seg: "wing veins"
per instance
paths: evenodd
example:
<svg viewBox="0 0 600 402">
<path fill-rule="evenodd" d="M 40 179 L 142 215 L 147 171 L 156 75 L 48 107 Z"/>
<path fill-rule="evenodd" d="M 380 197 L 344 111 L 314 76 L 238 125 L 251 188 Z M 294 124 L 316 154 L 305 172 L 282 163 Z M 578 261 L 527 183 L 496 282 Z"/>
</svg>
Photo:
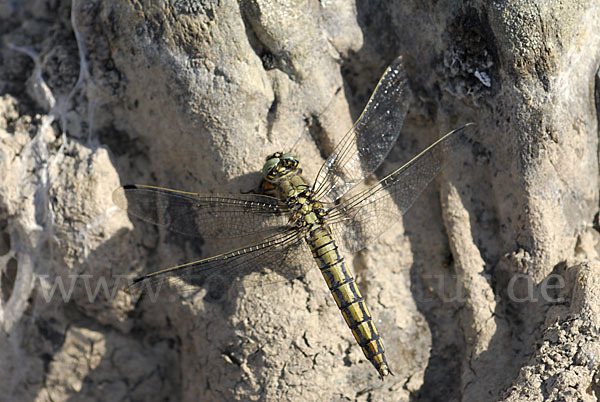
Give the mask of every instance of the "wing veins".
<svg viewBox="0 0 600 402">
<path fill-rule="evenodd" d="M 128 287 L 128 291 L 133 293 L 144 292 L 143 288 L 148 286 L 157 290 L 157 285 L 170 281 L 174 278 L 187 279 L 194 279 L 200 276 L 203 281 L 223 270 L 225 276 L 239 268 L 239 274 L 243 276 L 245 267 L 255 262 L 268 253 L 273 253 L 273 258 L 300 240 L 300 233 L 290 229 L 271 236 L 263 241 L 244 246 L 228 252 L 161 270 L 136 278 Z"/>
<path fill-rule="evenodd" d="M 328 222 L 333 231 L 343 236 L 342 245 L 346 250 L 357 251 L 365 247 L 369 241 L 374 240 L 390 226 L 397 216 L 405 213 L 428 185 L 442 169 L 449 156 L 454 152 L 456 147 L 468 139 L 461 132 L 474 124 L 469 123 L 464 126 L 446 134 L 398 169 L 385 177 L 369 188 L 351 196 L 330 210 Z M 394 213 L 394 205 L 399 209 Z"/>
<path fill-rule="evenodd" d="M 132 215 L 147 222 L 164 227 L 173 231 L 193 236 L 205 236 L 219 238 L 237 237 L 274 230 L 287 224 L 288 220 L 286 205 L 276 198 L 265 195 L 257 194 L 226 195 L 216 194 L 200 194 L 143 185 L 132 185 L 119 188 L 113 194 L 113 200 L 115 204 Z"/>
<path fill-rule="evenodd" d="M 321 167 L 316 178 L 314 188 L 317 198 L 328 198 L 328 201 L 333 202 L 359 183 L 379 166 L 388 154 L 396 140 L 401 128 L 411 97 L 405 72 L 401 63 L 401 58 L 397 58 L 385 71 L 361 115 L 352 128 L 344 137 Z"/>
</svg>

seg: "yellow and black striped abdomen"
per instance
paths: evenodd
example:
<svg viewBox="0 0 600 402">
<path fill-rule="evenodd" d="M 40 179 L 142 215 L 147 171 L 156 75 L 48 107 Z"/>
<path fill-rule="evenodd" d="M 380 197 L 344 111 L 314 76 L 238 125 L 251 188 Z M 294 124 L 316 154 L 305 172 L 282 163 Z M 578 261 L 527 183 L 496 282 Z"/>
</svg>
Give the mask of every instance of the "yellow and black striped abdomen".
<svg viewBox="0 0 600 402">
<path fill-rule="evenodd" d="M 307 239 L 309 246 L 327 284 L 347 324 L 351 330 L 357 342 L 362 349 L 365 356 L 374 366 L 382 377 L 390 374 L 385 355 L 383 342 L 373 322 L 369 311 L 352 274 L 348 269 L 329 230 L 320 226 L 309 232 Z"/>
</svg>

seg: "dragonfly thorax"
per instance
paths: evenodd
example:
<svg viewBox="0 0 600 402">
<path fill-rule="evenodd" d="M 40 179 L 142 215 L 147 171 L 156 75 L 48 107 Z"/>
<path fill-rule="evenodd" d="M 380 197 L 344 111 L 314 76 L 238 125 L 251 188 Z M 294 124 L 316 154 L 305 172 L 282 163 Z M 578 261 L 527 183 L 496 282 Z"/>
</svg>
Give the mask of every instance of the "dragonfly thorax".
<svg viewBox="0 0 600 402">
<path fill-rule="evenodd" d="M 285 153 L 277 152 L 267 157 L 262 170 L 263 176 L 266 181 L 273 183 L 275 183 L 288 176 L 293 175 L 300 174 L 301 172 L 298 159 L 292 153 Z"/>
<path fill-rule="evenodd" d="M 293 156 L 288 160 L 282 155 L 278 153 L 267 159 L 266 167 L 271 163 L 277 163 L 271 170 L 273 178 L 265 177 L 263 184 L 263 192 L 268 195 L 276 197 L 286 203 L 290 214 L 289 224 L 299 228 L 302 233 L 307 233 L 325 224 L 327 214 L 322 203 L 317 200 L 311 186 L 308 185 L 301 176 L 301 169 L 298 168 L 298 162 Z"/>
</svg>

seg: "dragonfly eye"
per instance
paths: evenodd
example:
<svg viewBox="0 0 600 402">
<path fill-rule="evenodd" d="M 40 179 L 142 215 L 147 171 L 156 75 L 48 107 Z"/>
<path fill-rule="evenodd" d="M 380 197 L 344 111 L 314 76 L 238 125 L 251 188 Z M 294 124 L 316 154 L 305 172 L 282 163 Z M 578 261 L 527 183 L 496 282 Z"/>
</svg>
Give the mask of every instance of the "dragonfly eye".
<svg viewBox="0 0 600 402">
<path fill-rule="evenodd" d="M 283 154 L 280 152 L 276 152 L 267 157 L 266 158 L 265 160 L 268 161 L 271 159 L 279 159 L 281 158 Z"/>
<path fill-rule="evenodd" d="M 298 169 L 299 162 L 294 155 L 290 153 L 282 154 L 281 152 L 277 152 L 268 157 L 263 167 L 262 172 L 263 176 L 267 181 L 271 180 L 272 181 L 278 178 L 287 175 L 292 170 Z"/>
<path fill-rule="evenodd" d="M 294 169 L 298 167 L 299 163 L 298 159 L 297 158 L 294 154 L 290 153 L 286 153 L 281 155 L 281 159 L 285 166 L 289 167 Z"/>
<path fill-rule="evenodd" d="M 263 176 L 265 179 L 272 178 L 274 175 L 274 169 L 278 166 L 280 162 L 280 158 L 275 155 L 279 155 L 275 153 L 272 157 L 267 160 L 263 167 L 262 172 Z"/>
</svg>

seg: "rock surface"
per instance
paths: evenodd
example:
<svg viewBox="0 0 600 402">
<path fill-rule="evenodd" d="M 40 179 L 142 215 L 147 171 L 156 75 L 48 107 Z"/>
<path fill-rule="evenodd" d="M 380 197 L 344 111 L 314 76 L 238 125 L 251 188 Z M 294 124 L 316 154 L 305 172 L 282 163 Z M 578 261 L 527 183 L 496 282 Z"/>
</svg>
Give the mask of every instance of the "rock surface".
<svg viewBox="0 0 600 402">
<path fill-rule="evenodd" d="M 460 8 L 453 2 L 298 2 L 288 6 L 263 0 L 214 2 L 186 0 L 164 1 L 3 1 L 0 10 L 0 391 L 14 400 L 121 399 L 160 400 L 597 400 L 600 396 L 600 276 L 598 210 L 598 134 L 600 42 L 600 6 L 593 1 L 513 2 L 475 2 Z M 187 238 L 132 219 L 112 204 L 111 192 L 120 185 L 134 182 L 201 192 L 247 192 L 258 187 L 263 158 L 273 151 L 293 149 L 301 158 L 307 177 L 314 177 L 323 160 L 359 114 L 387 63 L 402 54 L 414 97 L 400 139 L 380 171 L 388 173 L 449 130 L 471 120 L 478 124 L 471 152 L 461 152 L 396 226 L 358 255 L 348 257 L 388 349 L 393 377 L 380 381 L 349 333 L 317 269 L 302 279 L 260 287 L 235 288 L 223 299 L 163 293 L 155 303 L 145 297 L 137 301 L 122 290 L 126 278 L 212 254 L 230 246 Z"/>
</svg>

